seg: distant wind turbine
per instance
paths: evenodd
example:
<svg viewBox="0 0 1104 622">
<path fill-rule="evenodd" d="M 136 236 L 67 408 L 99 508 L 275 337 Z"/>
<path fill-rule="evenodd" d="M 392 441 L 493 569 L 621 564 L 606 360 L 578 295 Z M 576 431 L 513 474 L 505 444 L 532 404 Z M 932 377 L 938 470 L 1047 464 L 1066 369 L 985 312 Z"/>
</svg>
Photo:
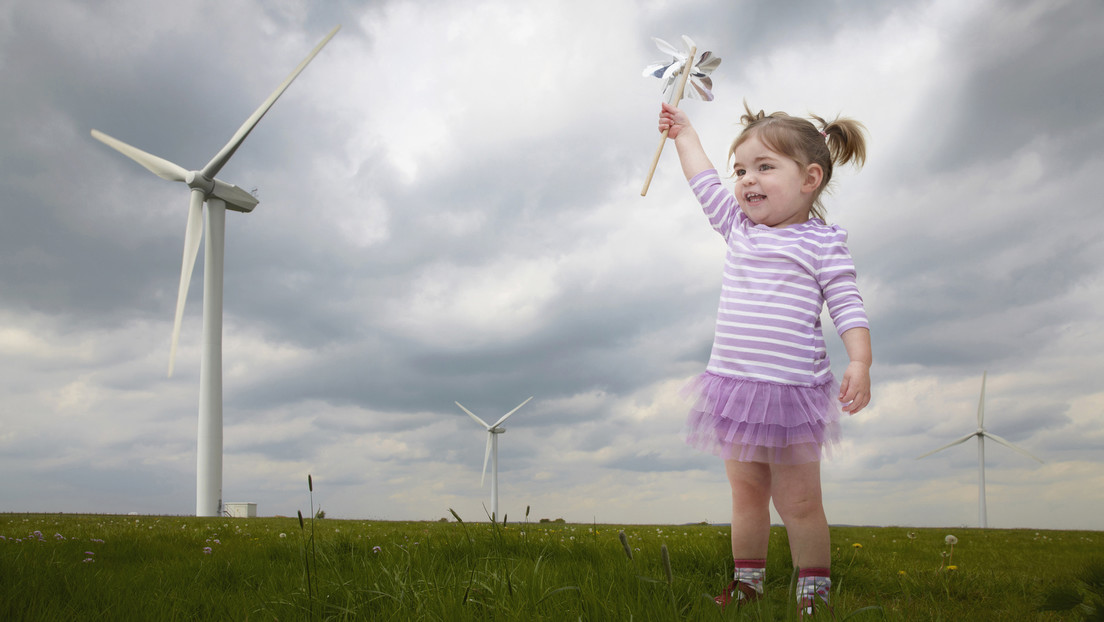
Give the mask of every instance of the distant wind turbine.
<svg viewBox="0 0 1104 622">
<path fill-rule="evenodd" d="M 186 298 L 203 231 L 200 223 L 204 220 L 203 205 L 207 205 L 203 303 L 203 352 L 201 361 L 197 464 L 196 516 L 217 516 L 222 514 L 222 460 L 223 438 L 222 405 L 222 330 L 224 237 L 226 208 L 249 214 L 259 202 L 253 195 L 239 187 L 215 178 L 263 116 L 291 83 L 339 30 L 339 25 L 327 35 L 253 114 L 243 124 L 224 147 L 200 170 L 190 171 L 174 163 L 148 153 L 94 129 L 90 132 L 93 137 L 125 155 L 163 179 L 186 183 L 190 189 L 190 202 L 184 242 L 184 250 L 167 375 L 172 376 Z"/>
<path fill-rule="evenodd" d="M 1015 446 L 1006 440 L 985 430 L 984 423 L 985 388 L 987 372 L 984 372 L 977 414 L 977 430 L 951 443 L 917 457 L 919 459 L 926 457 L 950 447 L 964 443 L 972 438 L 977 437 L 979 482 L 979 523 L 981 528 L 987 528 L 986 496 L 985 485 L 985 461 L 984 440 L 988 438 L 1041 463 L 1043 461 L 1024 450 Z"/>
<path fill-rule="evenodd" d="M 490 460 L 492 469 L 491 490 L 491 504 L 492 520 L 496 520 L 499 516 L 498 511 L 498 435 L 503 434 L 506 430 L 500 426 L 508 418 L 534 397 L 530 397 L 502 417 L 492 425 L 488 424 L 458 402 L 454 403 L 484 428 L 488 433 L 483 470 L 480 486 L 484 485 L 488 460 Z"/>
</svg>

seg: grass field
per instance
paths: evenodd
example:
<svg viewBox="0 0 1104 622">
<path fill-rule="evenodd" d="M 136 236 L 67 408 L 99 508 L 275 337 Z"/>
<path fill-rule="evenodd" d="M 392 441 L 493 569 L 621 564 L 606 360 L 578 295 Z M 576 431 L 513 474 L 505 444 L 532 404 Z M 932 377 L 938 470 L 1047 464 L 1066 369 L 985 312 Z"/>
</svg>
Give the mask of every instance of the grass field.
<svg viewBox="0 0 1104 622">
<path fill-rule="evenodd" d="M 536 522 L 388 522 L 283 518 L 206 518 L 155 516 L 0 514 L 0 620 L 785 620 L 796 619 L 788 597 L 791 569 L 784 529 L 772 528 L 766 598 L 747 608 L 719 610 L 710 598 L 728 582 L 731 570 L 728 527 L 704 526 L 591 525 Z M 889 620 L 1100 620 L 1104 587 L 1104 536 L 1101 532 L 833 527 L 833 613 L 816 619 Z M 945 541 L 949 534 L 958 538 L 953 550 Z M 1064 611 L 1041 611 L 1044 604 Z"/>
</svg>

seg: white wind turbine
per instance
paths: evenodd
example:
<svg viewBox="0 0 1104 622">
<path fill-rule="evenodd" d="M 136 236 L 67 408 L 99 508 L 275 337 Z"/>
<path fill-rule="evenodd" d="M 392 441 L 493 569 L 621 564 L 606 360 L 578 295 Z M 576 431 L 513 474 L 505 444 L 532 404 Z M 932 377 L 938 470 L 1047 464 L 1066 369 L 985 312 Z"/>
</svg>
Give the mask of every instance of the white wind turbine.
<svg viewBox="0 0 1104 622">
<path fill-rule="evenodd" d="M 253 114 L 241 126 L 226 145 L 200 170 L 190 171 L 174 163 L 148 153 L 93 129 L 92 136 L 130 158 L 163 179 L 186 183 L 190 189 L 190 202 L 184 242 L 183 257 L 167 375 L 172 376 L 187 292 L 202 236 L 203 206 L 207 204 L 203 302 L 203 351 L 201 360 L 197 463 L 196 516 L 217 516 L 222 514 L 222 318 L 224 237 L 226 208 L 248 214 L 259 203 L 255 197 L 241 188 L 214 178 L 268 110 L 299 74 L 339 30 L 339 25 L 327 35 Z"/>
<path fill-rule="evenodd" d="M 985 388 L 987 372 L 984 372 L 977 414 L 977 430 L 951 443 L 917 457 L 918 460 L 953 446 L 964 443 L 974 437 L 977 437 L 979 482 L 979 524 L 981 528 L 987 528 L 986 496 L 985 487 L 985 461 L 984 440 L 988 438 L 1041 463 L 1043 461 L 1024 450 L 1013 445 L 1008 441 L 985 430 L 984 425 Z"/>
<path fill-rule="evenodd" d="M 500 426 L 508 418 L 533 398 L 531 396 L 501 418 L 492 425 L 488 424 L 458 402 L 454 402 L 488 432 L 483 469 L 480 486 L 484 486 L 488 459 L 490 460 L 492 469 L 491 490 L 491 510 L 492 521 L 497 520 L 498 516 L 498 462 L 497 458 L 498 450 L 498 435 L 503 434 L 506 430 Z"/>
</svg>

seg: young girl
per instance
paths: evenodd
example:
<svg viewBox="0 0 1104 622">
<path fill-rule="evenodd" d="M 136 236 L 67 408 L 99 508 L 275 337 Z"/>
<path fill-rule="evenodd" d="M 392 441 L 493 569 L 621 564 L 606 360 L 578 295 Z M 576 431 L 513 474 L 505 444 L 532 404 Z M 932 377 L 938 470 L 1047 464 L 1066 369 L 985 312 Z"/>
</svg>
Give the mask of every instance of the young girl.
<svg viewBox="0 0 1104 622">
<path fill-rule="evenodd" d="M 695 400 L 687 422 L 689 444 L 723 457 L 732 493 L 732 551 L 735 562 L 734 580 L 716 600 L 722 606 L 756 600 L 762 595 L 770 525 L 769 504 L 772 500 L 788 531 L 793 565 L 800 569 L 797 597 L 802 617 L 827 602 L 831 584 L 829 530 L 821 498 L 820 457 L 838 439 L 841 413 L 855 414 L 869 403 L 871 352 L 868 323 L 843 229 L 823 222 L 819 196 L 831 179 L 834 164 L 865 163 L 864 126 L 850 119 L 812 122 L 778 112 L 753 114 L 745 105 L 744 128 L 728 150 L 736 179 L 734 193 L 725 190 L 685 112 L 664 103 L 658 124 L 675 143 L 683 171 L 714 229 L 726 239 L 727 249 L 714 343 L 707 370 L 686 387 Z M 831 374 L 819 317 L 824 303 L 851 359 L 840 383 Z"/>
</svg>

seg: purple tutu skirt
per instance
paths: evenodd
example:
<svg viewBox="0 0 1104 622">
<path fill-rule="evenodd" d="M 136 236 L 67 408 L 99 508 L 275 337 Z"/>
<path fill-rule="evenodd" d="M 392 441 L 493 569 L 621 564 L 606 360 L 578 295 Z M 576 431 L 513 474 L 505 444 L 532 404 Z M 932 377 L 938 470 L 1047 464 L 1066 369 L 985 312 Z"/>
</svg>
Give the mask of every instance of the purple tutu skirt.
<svg viewBox="0 0 1104 622">
<path fill-rule="evenodd" d="M 685 438 L 689 445 L 727 460 L 781 464 L 798 464 L 818 461 L 841 440 L 839 421 L 843 413 L 838 398 L 839 386 L 834 377 L 820 386 L 785 385 L 726 376 L 706 372 L 691 380 L 682 390 L 682 394 L 692 400 L 691 410 L 686 421 Z"/>
</svg>

